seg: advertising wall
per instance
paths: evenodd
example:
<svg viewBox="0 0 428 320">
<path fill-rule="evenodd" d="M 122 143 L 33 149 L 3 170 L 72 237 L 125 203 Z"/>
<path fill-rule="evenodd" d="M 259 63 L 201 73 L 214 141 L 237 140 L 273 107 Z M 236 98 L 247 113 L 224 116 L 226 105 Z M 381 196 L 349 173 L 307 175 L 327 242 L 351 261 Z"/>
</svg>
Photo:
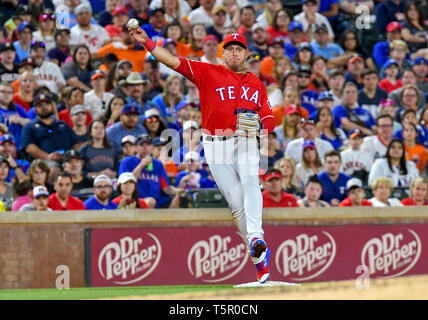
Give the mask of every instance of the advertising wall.
<svg viewBox="0 0 428 320">
<path fill-rule="evenodd" d="M 86 272 L 86 285 L 95 287 L 104 286 L 176 285 L 195 284 L 236 284 L 256 281 L 255 269 L 242 239 L 234 227 L 184 227 L 182 228 L 111 228 L 89 229 L 85 230 Z M 428 224 L 404 224 L 402 225 L 352 225 L 330 226 L 265 226 L 265 238 L 272 252 L 270 262 L 271 280 L 296 283 L 355 279 L 360 275 L 362 265 L 371 278 L 385 278 L 428 273 Z"/>
</svg>

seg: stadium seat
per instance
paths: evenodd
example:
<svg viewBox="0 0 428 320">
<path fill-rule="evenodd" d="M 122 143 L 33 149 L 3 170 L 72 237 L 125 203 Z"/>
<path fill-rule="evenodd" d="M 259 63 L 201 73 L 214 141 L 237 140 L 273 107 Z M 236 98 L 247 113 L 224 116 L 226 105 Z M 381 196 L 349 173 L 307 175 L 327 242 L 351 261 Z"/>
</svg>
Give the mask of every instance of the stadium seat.
<svg viewBox="0 0 428 320">
<path fill-rule="evenodd" d="M 193 199 L 193 207 L 196 208 L 227 208 L 228 206 L 227 202 L 226 201 L 223 196 L 218 189 L 199 189 L 199 190 L 195 192 Z"/>
</svg>

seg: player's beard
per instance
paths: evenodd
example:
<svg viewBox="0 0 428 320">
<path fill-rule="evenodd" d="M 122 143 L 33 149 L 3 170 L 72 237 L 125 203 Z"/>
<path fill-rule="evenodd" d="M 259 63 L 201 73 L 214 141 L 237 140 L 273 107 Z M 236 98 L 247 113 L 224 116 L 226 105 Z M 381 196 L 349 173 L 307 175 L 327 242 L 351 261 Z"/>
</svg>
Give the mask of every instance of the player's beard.
<svg viewBox="0 0 428 320">
<path fill-rule="evenodd" d="M 241 72 L 246 70 L 244 63 L 226 63 L 226 67 L 230 70 L 236 72 Z"/>
</svg>

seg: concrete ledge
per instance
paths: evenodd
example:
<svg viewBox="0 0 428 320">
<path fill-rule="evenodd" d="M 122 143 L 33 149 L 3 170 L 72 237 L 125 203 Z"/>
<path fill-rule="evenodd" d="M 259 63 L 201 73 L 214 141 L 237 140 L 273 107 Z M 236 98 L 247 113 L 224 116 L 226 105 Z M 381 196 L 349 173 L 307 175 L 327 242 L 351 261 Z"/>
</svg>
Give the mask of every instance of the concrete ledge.
<svg viewBox="0 0 428 320">
<path fill-rule="evenodd" d="M 159 223 L 178 222 L 231 222 L 231 211 L 228 209 L 193 209 L 143 210 L 115 210 L 93 211 L 68 211 L 38 212 L 33 211 L 23 212 L 9 212 L 0 214 L 0 224 L 30 224 L 35 223 L 39 224 L 60 223 L 101 223 L 124 222 Z M 370 207 L 346 208 L 265 208 L 263 218 L 264 222 L 269 222 L 316 221 L 320 222 L 349 220 L 360 221 L 406 220 L 428 220 L 428 207 L 409 207 L 373 208 Z"/>
</svg>

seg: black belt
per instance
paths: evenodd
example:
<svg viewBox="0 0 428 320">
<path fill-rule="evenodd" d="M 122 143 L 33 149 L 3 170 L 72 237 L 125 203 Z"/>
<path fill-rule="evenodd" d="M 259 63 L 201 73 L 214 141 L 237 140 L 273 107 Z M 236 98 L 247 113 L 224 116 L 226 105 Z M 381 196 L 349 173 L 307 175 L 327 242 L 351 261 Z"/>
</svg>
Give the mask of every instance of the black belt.
<svg viewBox="0 0 428 320">
<path fill-rule="evenodd" d="M 226 136 L 205 136 L 205 140 L 208 141 L 212 142 L 215 141 L 225 141 L 235 137 L 236 136 L 230 135 Z"/>
</svg>

